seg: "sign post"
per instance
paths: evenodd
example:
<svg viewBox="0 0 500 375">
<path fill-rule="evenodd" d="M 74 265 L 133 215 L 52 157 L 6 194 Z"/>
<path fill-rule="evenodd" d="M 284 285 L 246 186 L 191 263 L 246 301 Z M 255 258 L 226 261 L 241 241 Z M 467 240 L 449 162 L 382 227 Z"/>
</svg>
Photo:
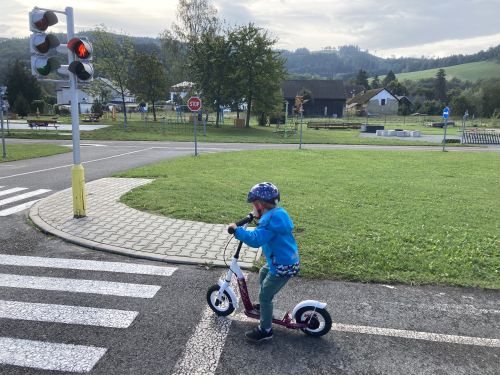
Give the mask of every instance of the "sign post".
<svg viewBox="0 0 500 375">
<path fill-rule="evenodd" d="M 187 103 L 187 106 L 194 116 L 194 134 L 195 152 L 195 156 L 198 156 L 197 147 L 197 126 L 198 112 L 201 110 L 202 106 L 202 102 L 200 98 L 198 97 L 190 97 Z"/>
<path fill-rule="evenodd" d="M 444 120 L 444 133 L 443 144 L 443 148 L 442 150 L 444 153 L 445 149 L 446 142 L 447 124 L 448 120 L 450 111 L 449 112 L 449 108 L 447 106 L 443 109 L 442 116 Z"/>
<path fill-rule="evenodd" d="M 4 106 L 4 96 L 6 91 L 6 87 L 2 86 L 0 86 L 0 118 L 1 128 L 2 148 L 2 158 L 5 159 L 7 158 L 6 151 L 5 139 L 4 134 L 4 120 L 3 116 Z"/>
</svg>

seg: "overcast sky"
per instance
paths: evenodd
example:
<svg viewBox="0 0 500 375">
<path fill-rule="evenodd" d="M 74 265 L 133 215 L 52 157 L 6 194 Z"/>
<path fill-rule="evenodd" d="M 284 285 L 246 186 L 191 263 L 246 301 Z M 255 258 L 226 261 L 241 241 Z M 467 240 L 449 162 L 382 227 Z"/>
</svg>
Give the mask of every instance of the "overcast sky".
<svg viewBox="0 0 500 375">
<path fill-rule="evenodd" d="M 379 56 L 443 56 L 460 53 L 468 54 L 500 44 L 500 0 L 345 0 L 341 1 L 329 0 L 213 0 L 220 16 L 231 24 L 244 24 L 250 22 L 267 29 L 279 40 L 277 47 L 292 50 L 303 47 L 313 50 L 319 50 L 327 46 L 334 47 L 347 44 L 355 44 Z M 177 0 L 81 0 L 77 1 L 31 0 L 0 0 L 0 37 L 21 37 L 29 35 L 28 26 L 28 13 L 35 5 L 46 8 L 59 9 L 63 6 L 73 6 L 77 30 L 92 28 L 102 23 L 114 31 L 123 31 L 132 36 L 156 36 L 175 21 Z M 60 21 L 59 31 L 64 31 L 65 27 Z"/>
</svg>

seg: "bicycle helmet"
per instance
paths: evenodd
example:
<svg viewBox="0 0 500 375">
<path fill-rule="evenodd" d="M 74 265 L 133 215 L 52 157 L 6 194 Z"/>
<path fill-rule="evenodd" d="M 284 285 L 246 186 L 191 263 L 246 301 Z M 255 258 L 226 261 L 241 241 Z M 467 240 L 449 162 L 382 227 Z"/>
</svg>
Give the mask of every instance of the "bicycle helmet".
<svg viewBox="0 0 500 375">
<path fill-rule="evenodd" d="M 247 197 L 247 202 L 251 203 L 258 200 L 277 205 L 280 200 L 280 193 L 277 187 L 273 184 L 269 182 L 263 182 L 253 186 L 250 190 Z"/>
</svg>

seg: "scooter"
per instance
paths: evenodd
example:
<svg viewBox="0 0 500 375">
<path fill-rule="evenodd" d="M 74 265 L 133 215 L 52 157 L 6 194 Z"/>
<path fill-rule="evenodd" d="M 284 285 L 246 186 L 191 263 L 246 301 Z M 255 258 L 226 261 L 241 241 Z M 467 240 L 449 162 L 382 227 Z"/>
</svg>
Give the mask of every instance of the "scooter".
<svg viewBox="0 0 500 375">
<path fill-rule="evenodd" d="M 238 261 L 243 242 L 240 241 L 230 264 L 229 269 L 224 279 L 220 279 L 218 283 L 209 288 L 206 296 L 208 304 L 213 311 L 219 316 L 227 316 L 233 313 L 238 307 L 238 299 L 235 292 L 230 286 L 233 275 L 236 275 L 241 299 L 243 303 L 245 315 L 250 318 L 260 320 L 259 304 L 252 304 L 248 291 L 245 277 L 238 263 Z M 326 303 L 313 300 L 304 300 L 296 305 L 293 309 L 291 313 L 288 311 L 281 315 L 275 309 L 272 322 L 290 329 L 300 329 L 306 334 L 312 336 L 322 336 L 330 331 L 332 324 L 332 320 L 330 315 L 326 309 Z M 251 212 L 248 216 L 236 223 L 237 225 L 246 227 L 255 218 Z M 230 227 L 228 229 L 229 234 L 234 234 L 234 229 Z"/>
</svg>

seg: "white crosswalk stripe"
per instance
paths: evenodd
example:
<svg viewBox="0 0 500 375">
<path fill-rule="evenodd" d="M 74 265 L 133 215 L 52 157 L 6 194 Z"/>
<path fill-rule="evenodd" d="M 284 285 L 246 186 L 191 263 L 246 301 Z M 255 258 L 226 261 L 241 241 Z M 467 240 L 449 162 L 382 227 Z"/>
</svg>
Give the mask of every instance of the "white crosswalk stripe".
<svg viewBox="0 0 500 375">
<path fill-rule="evenodd" d="M 131 263 L 117 262 L 106 262 L 90 260 L 51 258 L 43 257 L 21 256 L 0 254 L 0 264 L 7 265 L 22 266 L 37 267 L 58 268 L 112 272 L 136 274 L 140 274 L 164 276 L 171 276 L 176 269 L 175 267 L 161 266 L 155 266 Z"/>
<path fill-rule="evenodd" d="M 0 200 L 0 207 L 2 208 L 0 211 L 0 217 L 5 217 L 25 210 L 29 208 L 39 200 L 42 198 L 40 198 L 17 204 L 19 202 L 24 201 L 28 199 L 36 196 L 40 196 L 46 194 L 52 190 L 48 189 L 37 189 L 29 192 L 29 188 L 23 187 L 10 187 L 0 186 L 0 189 L 4 188 L 6 189 L 0 190 L 0 197 L 6 197 Z M 24 192 L 20 194 L 16 194 L 16 193 Z"/>
<path fill-rule="evenodd" d="M 28 190 L 28 188 L 16 187 L 17 188 L 13 188 L 5 190 L 0 191 L 0 196 L 8 195 L 14 193 L 21 191 Z"/>
<path fill-rule="evenodd" d="M 72 293 L 87 293 L 128 298 L 137 298 L 146 299 L 153 298 L 161 287 L 157 285 L 130 283 L 87 279 L 37 276 L 7 273 L 0 273 L 0 288 L 11 288 L 16 291 L 18 288 L 48 291 L 57 299 L 57 304 L 8 300 L 0 300 L 0 319 L 9 320 L 11 325 L 21 321 L 42 322 L 57 324 L 75 325 L 84 330 L 88 327 L 103 327 L 109 329 L 128 329 L 139 315 L 139 311 L 130 311 L 117 308 L 107 308 L 66 305 L 61 298 L 71 298 Z M 49 342 L 43 337 L 30 337 L 28 331 L 25 337 L 0 337 L 0 365 L 10 365 L 22 367 L 69 372 L 90 372 L 109 348 L 83 345 Z M 64 269 L 94 272 L 119 273 L 154 276 L 170 276 L 176 271 L 175 267 L 119 262 L 111 262 L 90 260 L 53 258 L 0 254 L 0 267 L 30 267 L 30 273 L 39 270 L 44 273 L 51 269 Z M 15 272 L 19 272 L 20 268 L 16 268 Z M 15 299 L 11 295 L 8 299 Z M 74 303 L 73 297 L 70 303 Z"/>
<path fill-rule="evenodd" d="M 34 196 L 43 194 L 50 191 L 49 189 L 40 189 L 33 191 L 19 195 L 1 200 L 0 201 L 0 206 L 6 205 L 10 203 L 22 200 L 33 197 Z"/>
<path fill-rule="evenodd" d="M 39 199 L 35 200 L 29 201 L 28 202 L 2 210 L 0 210 L 0 217 L 3 217 L 8 216 L 14 213 L 20 212 L 31 207 L 34 203 L 35 203 L 40 200 Z"/>
</svg>

